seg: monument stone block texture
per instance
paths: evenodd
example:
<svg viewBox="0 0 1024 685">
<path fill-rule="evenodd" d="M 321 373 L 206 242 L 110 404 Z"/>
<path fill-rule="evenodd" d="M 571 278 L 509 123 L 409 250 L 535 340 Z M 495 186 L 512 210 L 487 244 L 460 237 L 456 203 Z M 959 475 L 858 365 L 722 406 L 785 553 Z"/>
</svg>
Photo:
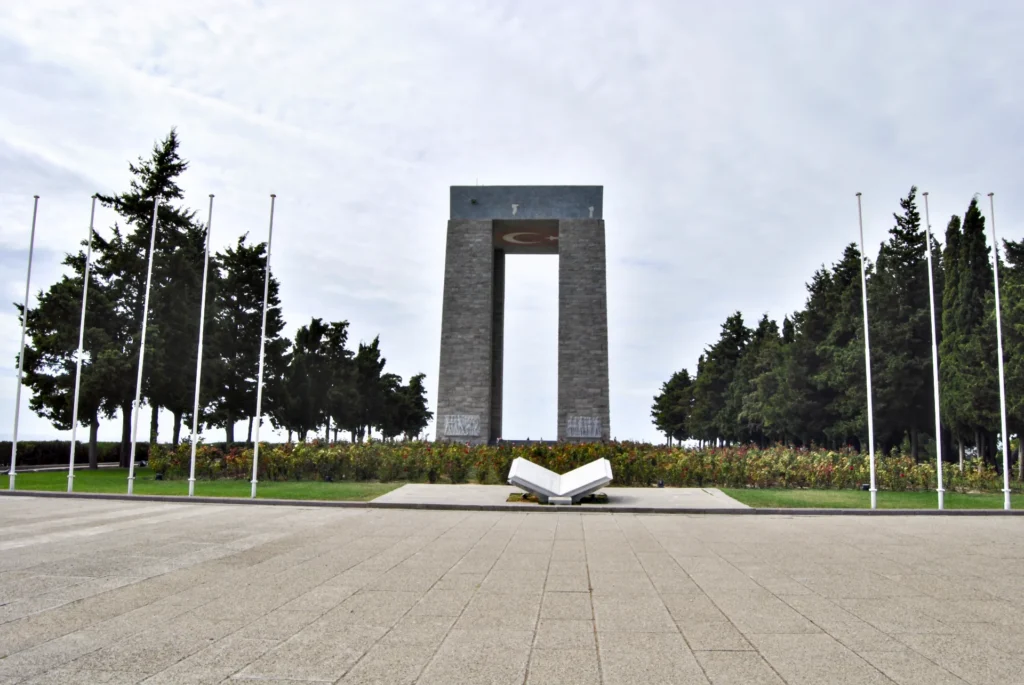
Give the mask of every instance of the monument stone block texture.
<svg viewBox="0 0 1024 685">
<path fill-rule="evenodd" d="M 493 265 L 494 253 L 490 222 L 481 220 L 453 220 L 448 223 L 437 417 L 437 436 L 479 443 L 489 441 L 492 397 Z"/>
<path fill-rule="evenodd" d="M 502 416 L 505 266 L 506 255 L 527 254 L 559 255 L 558 440 L 609 440 L 609 400 L 605 228 L 602 216 L 603 188 L 599 186 L 453 186 L 447 234 L 436 438 L 483 445 L 502 438 Z"/>
<path fill-rule="evenodd" d="M 561 220 L 559 227 L 559 313 L 558 336 L 558 440 L 609 440 L 609 388 L 605 238 L 604 221 L 597 219 Z"/>
</svg>

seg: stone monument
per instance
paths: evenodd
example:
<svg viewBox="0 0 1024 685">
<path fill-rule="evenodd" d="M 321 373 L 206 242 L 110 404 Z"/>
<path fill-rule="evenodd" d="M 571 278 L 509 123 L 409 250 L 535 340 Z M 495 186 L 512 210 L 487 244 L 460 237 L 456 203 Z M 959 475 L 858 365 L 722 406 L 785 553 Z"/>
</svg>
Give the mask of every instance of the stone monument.
<svg viewBox="0 0 1024 685">
<path fill-rule="evenodd" d="M 505 255 L 557 255 L 559 260 L 558 387 L 558 440 L 593 441 L 609 439 L 609 398 L 605 230 L 602 214 L 603 186 L 451 186 L 446 248 L 436 438 L 475 444 L 493 443 L 502 437 L 502 403 Z"/>
</svg>

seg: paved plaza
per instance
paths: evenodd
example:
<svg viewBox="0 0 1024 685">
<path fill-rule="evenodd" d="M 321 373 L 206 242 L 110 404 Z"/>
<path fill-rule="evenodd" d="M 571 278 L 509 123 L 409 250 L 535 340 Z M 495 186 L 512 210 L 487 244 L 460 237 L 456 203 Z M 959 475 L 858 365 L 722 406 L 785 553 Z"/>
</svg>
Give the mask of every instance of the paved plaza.
<svg viewBox="0 0 1024 685">
<path fill-rule="evenodd" d="M 669 488 L 609 487 L 599 491 L 607 496 L 607 502 L 597 505 L 602 509 L 633 508 L 664 509 L 746 509 L 750 507 L 714 488 Z M 518 508 L 522 505 L 508 502 L 509 495 L 515 493 L 521 494 L 525 491 L 514 486 L 466 484 L 451 485 L 441 484 L 407 484 L 375 499 L 375 503 L 398 503 L 408 505 L 451 505 L 496 507 L 505 506 Z"/>
<path fill-rule="evenodd" d="M 774 684 L 889 683 L 1024 683 L 1024 519 L 1000 517 L 817 517 L 462 511 L 189 504 L 0 496 L 0 683 L 412 683 L 444 685 L 501 683 Z"/>
</svg>

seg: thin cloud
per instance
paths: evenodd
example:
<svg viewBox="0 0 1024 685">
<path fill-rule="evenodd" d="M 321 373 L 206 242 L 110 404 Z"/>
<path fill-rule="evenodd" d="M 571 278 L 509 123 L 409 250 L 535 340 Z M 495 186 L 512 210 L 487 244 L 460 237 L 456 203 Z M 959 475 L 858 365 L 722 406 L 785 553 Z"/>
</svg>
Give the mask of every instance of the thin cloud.
<svg viewBox="0 0 1024 685">
<path fill-rule="evenodd" d="M 106 0 L 6 4 L 0 16 L 0 251 L 25 250 L 31 193 L 43 194 L 38 285 L 54 281 L 61 257 L 81 240 L 91 192 L 124 189 L 127 165 L 176 124 L 191 166 L 183 181 L 189 205 L 203 212 L 207 193 L 217 194 L 212 238 L 216 250 L 248 232 L 252 241 L 265 239 L 271 191 L 278 194 L 272 269 L 279 278 L 289 333 L 313 316 L 350 320 L 355 341 L 380 335 L 389 366 L 405 377 L 425 371 L 432 405 L 436 395 L 448 185 L 465 184 L 603 184 L 607 238 L 612 432 L 617 436 L 659 440 L 649 419 L 650 398 L 675 369 L 691 368 L 726 316 L 739 308 L 750 323 L 765 313 L 778 319 L 803 305 L 805 280 L 857 236 L 854 191 L 864 191 L 866 241 L 874 254 L 911 183 L 931 192 L 933 225 L 940 237 L 950 213 L 962 213 L 972 192 L 996 191 L 1002 235 L 1019 236 L 1024 203 L 1011 192 L 1023 184 L 1020 73 L 1024 67 L 1024 9 L 1013 3 L 903 2 L 876 8 L 849 2 L 686 4 L 667 2 L 449 2 L 315 3 L 192 1 L 133 6 Z M 553 434 L 556 400 L 557 262 L 525 258 L 511 262 L 506 339 L 506 437 Z M 0 309 L 0 357 L 12 366 L 16 343 L 13 311 Z M 25 269 L 2 260 L 4 292 L 17 292 Z M 23 435 L 52 436 L 49 424 L 23 411 Z M 12 383 L 0 387 L 0 435 L 13 409 Z M 100 430 L 103 439 L 117 438 L 113 422 Z"/>
</svg>

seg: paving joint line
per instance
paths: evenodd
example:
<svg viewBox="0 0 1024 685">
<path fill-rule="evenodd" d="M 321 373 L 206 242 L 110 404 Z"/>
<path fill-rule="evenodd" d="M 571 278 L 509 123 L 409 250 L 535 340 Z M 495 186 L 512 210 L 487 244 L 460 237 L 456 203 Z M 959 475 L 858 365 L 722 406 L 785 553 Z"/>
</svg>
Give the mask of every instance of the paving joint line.
<svg viewBox="0 0 1024 685">
<path fill-rule="evenodd" d="M 683 573 L 726 620 L 729 625 L 745 640 L 768 667 L 784 684 L 788 685 L 789 682 L 777 669 L 739 627 L 731 617 L 723 611 L 716 601 L 711 597 L 703 586 L 680 564 L 678 560 L 665 546 L 661 539 L 652 532 L 645 522 L 641 520 L 641 524 L 658 544 L 664 553 L 668 555 L 679 570 Z M 677 629 L 693 655 L 695 660 L 708 682 L 712 682 L 704 666 L 694 651 L 710 651 L 708 650 L 693 650 L 691 643 L 686 637 L 675 615 L 669 611 L 667 605 L 665 607 Z M 728 563 L 722 556 L 711 547 L 706 547 L 710 553 Z M 662 594 L 658 591 L 659 600 Z"/>
<path fill-rule="evenodd" d="M 434 581 L 424 594 L 414 603 L 379 637 L 374 641 L 372 645 L 349 666 L 341 676 L 330 682 L 339 683 L 363 661 L 373 648 L 380 644 L 395 628 L 419 603 L 423 601 L 423 598 L 437 583 L 439 579 Z M 420 548 L 389 567 L 378 576 L 378 579 L 383 577 L 389 572 L 400 565 L 423 549 Z M 430 542 L 433 542 L 455 528 L 467 518 L 462 517 L 433 537 Z M 400 543 L 400 542 L 370 557 L 370 559 L 385 553 Z M 365 591 L 367 587 L 363 586 L 353 596 Z M 404 540 L 409 538 L 407 537 L 401 539 Z"/>
<path fill-rule="evenodd" d="M 551 547 L 549 550 L 544 582 L 541 589 L 541 600 L 534 626 L 534 635 L 531 644 L 523 679 L 523 685 L 529 682 L 530 669 L 532 665 L 535 651 L 537 647 L 537 640 L 539 633 L 539 624 L 542 619 L 547 583 L 550 576 L 550 567 L 553 559 L 554 545 L 557 535 L 559 520 L 556 519 L 552 537 Z"/>
<path fill-rule="evenodd" d="M 450 627 L 446 630 L 444 635 L 425 665 L 420 670 L 413 682 L 414 685 L 418 685 L 429 668 L 436 660 L 438 655 L 452 632 L 475 597 L 479 594 L 480 588 L 486 580 L 501 557 L 505 552 L 525 519 L 525 516 L 515 528 L 504 546 L 490 566 L 478 585 L 474 588 L 469 600 L 462 608 Z M 486 536 L 499 526 L 500 519 L 496 518 L 494 522 L 473 545 L 452 567 L 453 569 L 468 554 L 483 541 Z M 439 579 L 430 587 L 432 588 L 441 580 Z M 448 570 L 445 575 L 452 570 Z"/>
<path fill-rule="evenodd" d="M 816 621 L 801 612 L 792 606 L 776 593 L 735 565 L 733 561 L 725 557 L 720 553 L 712 549 L 712 553 L 716 556 L 723 562 L 751 580 L 752 582 L 784 605 L 788 607 L 819 630 L 823 634 L 829 637 L 870 668 L 872 669 L 888 682 L 894 685 L 899 685 L 896 681 L 878 667 L 869 661 L 862 655 L 846 644 L 836 636 L 832 634 Z M 777 675 L 785 681 L 782 675 L 770 661 L 767 657 L 760 653 L 760 650 L 755 647 L 762 658 Z M 752 641 L 748 639 L 742 631 L 739 631 L 751 646 L 755 646 Z M 875 629 L 887 635 L 889 634 L 876 626 L 872 625 Z M 711 600 L 725 616 L 725 613 L 712 598 Z M 739 626 L 733 626 L 739 630 Z"/>
</svg>

